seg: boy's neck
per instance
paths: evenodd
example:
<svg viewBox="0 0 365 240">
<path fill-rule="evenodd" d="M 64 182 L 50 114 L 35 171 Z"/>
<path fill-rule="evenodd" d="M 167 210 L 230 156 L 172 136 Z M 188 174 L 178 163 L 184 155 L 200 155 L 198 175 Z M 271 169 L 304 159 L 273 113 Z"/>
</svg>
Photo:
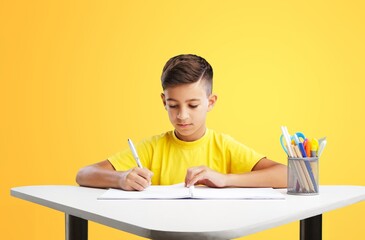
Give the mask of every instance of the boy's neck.
<svg viewBox="0 0 365 240">
<path fill-rule="evenodd" d="M 174 130 L 174 134 L 179 140 L 187 142 L 191 142 L 196 141 L 202 138 L 205 134 L 207 129 L 205 128 L 207 127 L 205 127 L 200 130 L 200 131 L 188 136 L 184 136 L 178 133 L 178 131 Z"/>
</svg>

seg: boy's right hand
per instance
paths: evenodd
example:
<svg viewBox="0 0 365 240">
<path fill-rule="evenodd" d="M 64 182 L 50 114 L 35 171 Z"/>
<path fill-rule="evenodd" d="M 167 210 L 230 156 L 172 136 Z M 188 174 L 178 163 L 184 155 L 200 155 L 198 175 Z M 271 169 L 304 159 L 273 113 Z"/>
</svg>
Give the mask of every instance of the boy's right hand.
<svg viewBox="0 0 365 240">
<path fill-rule="evenodd" d="M 135 190 L 140 191 L 144 190 L 146 188 L 151 185 L 151 179 L 153 175 L 153 171 L 152 173 L 149 169 L 136 167 L 121 173 L 122 175 L 119 181 L 119 185 L 121 189 L 131 191 Z"/>
</svg>

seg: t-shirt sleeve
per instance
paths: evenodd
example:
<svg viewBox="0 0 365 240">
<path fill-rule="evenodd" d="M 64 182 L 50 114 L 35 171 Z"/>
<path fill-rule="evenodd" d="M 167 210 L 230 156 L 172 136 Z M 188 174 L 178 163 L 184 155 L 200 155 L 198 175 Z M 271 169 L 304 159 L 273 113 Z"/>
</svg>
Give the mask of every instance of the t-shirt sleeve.
<svg viewBox="0 0 365 240">
<path fill-rule="evenodd" d="M 227 142 L 227 150 L 231 160 L 230 169 L 231 167 L 231 173 L 243 173 L 252 171 L 253 167 L 263 158 L 266 156 L 262 154 L 257 152 L 253 149 L 239 142 L 232 138 L 229 138 Z"/>
<path fill-rule="evenodd" d="M 125 171 L 132 168 L 136 166 L 136 162 L 134 159 L 132 154 L 129 149 L 126 149 L 113 155 L 108 158 L 109 161 L 113 166 L 116 171 Z"/>
<path fill-rule="evenodd" d="M 133 156 L 131 150 L 128 148 L 115 154 L 109 157 L 108 158 L 109 162 L 112 164 L 116 171 L 126 171 L 132 168 L 137 167 L 137 165 L 136 161 Z M 152 149 L 151 145 L 151 141 L 145 140 L 135 145 L 137 153 L 140 159 L 142 166 L 149 169 L 151 164 L 151 153 Z"/>
</svg>

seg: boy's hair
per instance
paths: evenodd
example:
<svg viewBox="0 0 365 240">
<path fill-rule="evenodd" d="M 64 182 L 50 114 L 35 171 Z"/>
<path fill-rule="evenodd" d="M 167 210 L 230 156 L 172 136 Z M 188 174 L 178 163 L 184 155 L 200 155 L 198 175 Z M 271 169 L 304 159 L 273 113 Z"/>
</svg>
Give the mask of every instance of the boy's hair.
<svg viewBox="0 0 365 240">
<path fill-rule="evenodd" d="M 205 81 L 206 90 L 208 96 L 212 93 L 213 81 L 213 70 L 210 64 L 203 58 L 199 56 L 191 54 L 183 54 L 174 57 L 168 60 L 163 69 L 161 78 L 162 86 L 163 90 L 172 87 L 184 84 L 194 83 L 200 80 Z"/>
</svg>

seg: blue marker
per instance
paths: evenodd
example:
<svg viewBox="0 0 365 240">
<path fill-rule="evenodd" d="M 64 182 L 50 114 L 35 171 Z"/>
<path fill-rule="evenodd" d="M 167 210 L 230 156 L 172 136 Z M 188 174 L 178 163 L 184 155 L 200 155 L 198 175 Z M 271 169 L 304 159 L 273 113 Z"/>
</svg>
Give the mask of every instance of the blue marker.
<svg viewBox="0 0 365 240">
<path fill-rule="evenodd" d="M 303 143 L 299 142 L 298 146 L 302 154 L 302 157 L 304 158 L 308 157 L 307 156 Z"/>
</svg>

